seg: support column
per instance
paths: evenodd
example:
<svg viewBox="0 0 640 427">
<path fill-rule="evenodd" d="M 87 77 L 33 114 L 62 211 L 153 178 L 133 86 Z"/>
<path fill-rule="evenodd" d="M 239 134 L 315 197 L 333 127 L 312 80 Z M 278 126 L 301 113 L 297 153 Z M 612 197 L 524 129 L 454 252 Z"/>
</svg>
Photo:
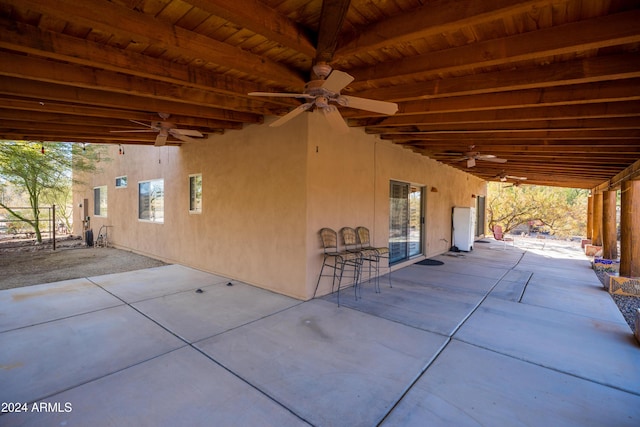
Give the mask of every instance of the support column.
<svg viewBox="0 0 640 427">
<path fill-rule="evenodd" d="M 588 198 L 587 215 L 587 221 L 586 238 L 588 239 L 592 239 L 593 235 L 593 197 L 591 194 Z"/>
<path fill-rule="evenodd" d="M 620 276 L 627 277 L 640 277 L 640 181 L 627 181 L 622 183 L 621 198 L 621 247 L 620 270 Z"/>
<path fill-rule="evenodd" d="M 603 228 L 602 232 L 603 240 L 603 251 L 602 258 L 610 260 L 616 260 L 618 256 L 617 245 L 616 209 L 617 201 L 617 191 L 605 191 L 603 194 Z"/>
<path fill-rule="evenodd" d="M 602 229 L 603 207 L 603 195 L 601 191 L 592 195 L 593 200 L 593 229 L 592 242 L 594 246 L 602 246 Z"/>
</svg>

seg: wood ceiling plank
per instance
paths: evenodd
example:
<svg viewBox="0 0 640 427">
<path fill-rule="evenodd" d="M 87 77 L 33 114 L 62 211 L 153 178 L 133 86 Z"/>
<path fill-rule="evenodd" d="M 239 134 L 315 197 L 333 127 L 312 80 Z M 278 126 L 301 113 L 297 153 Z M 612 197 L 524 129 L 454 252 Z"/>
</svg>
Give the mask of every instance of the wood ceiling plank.
<svg viewBox="0 0 640 427">
<path fill-rule="evenodd" d="M 289 48 L 301 53 L 310 58 L 316 57 L 316 49 L 307 34 L 292 20 L 258 0 L 189 0 L 189 3 L 202 10 L 235 23 L 255 33 L 260 34 Z"/>
<path fill-rule="evenodd" d="M 567 2 L 546 0 L 536 1 L 510 0 L 478 1 L 471 0 L 437 0 L 429 2 L 424 6 L 370 25 L 349 40 L 342 43 L 336 51 L 336 60 L 350 56 L 354 56 L 371 50 L 375 50 L 400 43 L 405 43 L 413 40 L 455 31 L 460 28 L 472 26 L 553 4 Z"/>
<path fill-rule="evenodd" d="M 585 139 L 589 140 L 594 139 L 621 140 L 638 140 L 640 137 L 640 130 L 634 129 L 628 129 L 612 131 L 608 130 L 588 130 L 583 129 L 571 130 L 533 130 L 524 129 L 520 130 L 496 131 L 495 130 L 477 131 L 445 131 L 423 132 L 395 132 L 391 130 L 380 135 L 381 139 L 392 139 L 396 140 L 407 139 L 411 140 L 426 139 L 440 139 L 444 140 L 448 139 L 465 141 L 478 140 L 508 140 L 512 139 L 519 140 L 526 139 L 559 140 L 565 139 L 570 140 Z"/>
<path fill-rule="evenodd" d="M 436 112 L 477 111 L 499 109 L 521 108 L 543 106 L 578 105 L 596 103 L 640 100 L 640 79 L 623 80 L 554 87 L 547 88 L 477 95 L 461 96 L 456 97 L 399 103 L 399 111 L 395 115 L 414 114 L 419 114 L 425 111 Z M 356 117 L 366 113 L 356 112 Z"/>
<path fill-rule="evenodd" d="M 164 83 L 96 69 L 92 69 L 20 55 L 15 55 L 0 51 L 0 75 L 60 84 L 76 87 L 102 90 L 176 102 L 181 102 L 256 114 L 265 114 L 265 109 L 262 103 L 252 99 L 235 97 L 198 89 Z"/>
<path fill-rule="evenodd" d="M 262 121 L 262 116 L 177 102 L 140 97 L 90 89 L 72 87 L 28 80 L 24 80 L 11 77 L 0 78 L 0 94 L 8 95 L 14 97 L 20 97 L 36 99 L 43 102 L 50 101 L 58 101 L 87 104 L 91 106 L 115 108 L 120 109 L 125 108 L 149 112 L 167 112 L 171 114 L 201 117 L 223 120 L 258 123 Z"/>
<path fill-rule="evenodd" d="M 547 65 L 469 75 L 465 76 L 434 80 L 367 90 L 358 91 L 357 83 L 352 85 L 353 94 L 361 97 L 399 102 L 409 100 L 438 98 L 443 97 L 489 93 L 567 85 L 640 77 L 640 56 L 636 53 L 624 54 L 589 58 Z"/>
<path fill-rule="evenodd" d="M 94 0 L 85 0 L 79 3 L 73 0 L 59 0 L 54 3 L 40 2 L 36 0 L 5 0 L 17 8 L 26 8 L 64 20 L 73 17 L 74 22 L 80 22 L 92 28 L 96 27 L 104 31 L 127 36 L 133 41 L 153 45 L 159 45 L 184 55 L 188 55 L 236 69 L 248 75 L 260 74 L 266 79 L 287 84 L 296 85 L 304 84 L 304 79 L 295 71 L 267 59 L 211 38 L 160 21 L 151 16 L 111 3 Z"/>
<path fill-rule="evenodd" d="M 622 101 L 620 102 L 607 102 L 566 106 L 533 107 L 525 108 L 456 112 L 445 113 L 437 112 L 429 112 L 413 115 L 394 116 L 381 118 L 349 119 L 349 125 L 354 126 L 374 127 L 420 125 L 425 124 L 437 124 L 444 125 L 448 124 L 479 123 L 492 123 L 513 122 L 517 121 L 526 122 L 538 120 L 552 120 L 594 118 L 640 117 L 640 101 Z"/>
<path fill-rule="evenodd" d="M 158 113 L 142 112 L 123 109 L 95 107 L 85 105 L 77 105 L 53 101 L 48 101 L 44 103 L 35 100 L 0 97 L 0 109 L 18 111 L 51 113 L 55 114 L 77 116 L 81 118 L 89 118 L 93 117 L 117 119 L 145 121 L 158 120 Z M 207 128 L 217 128 L 242 129 L 242 123 L 190 116 L 171 115 L 171 120 L 175 123 L 181 123 L 185 125 Z M 34 117 L 39 117 L 39 114 L 30 114 Z"/>
<path fill-rule="evenodd" d="M 405 129 L 413 129 L 421 132 L 438 131 L 475 131 L 492 130 L 499 131 L 549 129 L 550 130 L 571 130 L 575 129 L 588 130 L 596 129 L 601 130 L 640 129 L 640 121 L 636 115 L 635 117 L 597 118 L 585 119 L 531 120 L 524 124 L 520 121 L 495 123 L 479 123 L 471 124 L 467 123 L 457 124 L 437 124 L 414 126 L 408 127 Z M 369 133 L 384 133 L 386 128 L 371 128 Z M 390 128 L 393 129 L 403 129 L 401 128 Z"/>
<path fill-rule="evenodd" d="M 35 122 L 42 123 L 44 127 L 48 123 L 79 125 L 87 123 L 97 126 L 114 126 L 121 123 L 123 127 L 133 127 L 138 126 L 130 122 L 130 120 L 145 121 L 155 121 L 161 119 L 157 114 L 141 113 L 131 111 L 95 108 L 93 114 L 87 114 L 85 110 L 92 108 L 86 106 L 70 108 L 54 103 L 41 104 L 33 101 L 21 101 L 0 99 L 0 119 L 5 120 Z M 200 129 L 241 129 L 243 124 L 236 122 L 171 115 L 170 120 L 171 122 L 182 127 L 196 127 Z"/>
<path fill-rule="evenodd" d="M 489 67 L 524 61 L 613 46 L 640 42 L 640 33 L 637 29 L 637 24 L 640 20 L 640 9 L 529 32 L 509 37 L 486 41 L 389 62 L 348 70 L 359 82 L 372 81 L 420 75 L 430 70 L 436 70 L 440 73 L 469 72 L 480 67 Z"/>
</svg>

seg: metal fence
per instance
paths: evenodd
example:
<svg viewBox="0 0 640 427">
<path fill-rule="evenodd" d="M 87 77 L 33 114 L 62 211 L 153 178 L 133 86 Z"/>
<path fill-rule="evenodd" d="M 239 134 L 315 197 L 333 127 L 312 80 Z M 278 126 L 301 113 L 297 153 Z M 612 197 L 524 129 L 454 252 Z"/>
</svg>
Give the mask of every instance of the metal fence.
<svg viewBox="0 0 640 427">
<path fill-rule="evenodd" d="M 25 218 L 33 221 L 33 211 L 31 207 L 8 207 L 8 209 L 0 207 L 0 238 L 12 237 L 16 238 L 20 237 L 29 238 L 34 238 L 36 235 L 35 227 L 27 221 L 19 219 L 10 213 L 9 209 L 14 212 Z M 63 221 L 56 222 L 56 205 L 39 207 L 38 223 L 43 243 L 44 242 L 52 243 L 54 251 L 56 248 L 56 235 L 67 234 L 68 231 Z"/>
</svg>

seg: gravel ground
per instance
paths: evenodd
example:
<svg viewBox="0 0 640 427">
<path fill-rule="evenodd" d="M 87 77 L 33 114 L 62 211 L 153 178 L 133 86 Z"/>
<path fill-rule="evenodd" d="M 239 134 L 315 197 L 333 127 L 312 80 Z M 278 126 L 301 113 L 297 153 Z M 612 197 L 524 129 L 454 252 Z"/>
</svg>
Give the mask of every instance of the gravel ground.
<svg viewBox="0 0 640 427">
<path fill-rule="evenodd" d="M 54 252 L 51 243 L 35 244 L 34 240 L 20 239 L 6 239 L 0 240 L 0 290 L 52 282 L 135 270 L 165 265 L 162 261 L 147 257 L 127 251 L 113 248 L 87 248 L 79 237 L 67 236 L 57 241 L 57 248 Z"/>
<path fill-rule="evenodd" d="M 633 332 L 635 332 L 635 320 L 636 310 L 640 308 L 640 297 L 611 294 L 611 296 L 621 312 Z M 596 274 L 604 286 L 605 272 L 596 272 Z"/>
</svg>

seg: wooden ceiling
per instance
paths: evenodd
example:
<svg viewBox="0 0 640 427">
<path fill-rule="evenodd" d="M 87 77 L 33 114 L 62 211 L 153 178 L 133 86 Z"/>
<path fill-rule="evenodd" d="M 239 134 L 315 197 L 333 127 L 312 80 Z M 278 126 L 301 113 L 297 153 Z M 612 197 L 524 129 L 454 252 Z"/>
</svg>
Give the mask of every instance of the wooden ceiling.
<svg viewBox="0 0 640 427">
<path fill-rule="evenodd" d="M 596 187 L 640 159 L 640 1 L 631 0 L 190 0 L 0 0 L 0 138 L 123 144 L 153 144 L 156 135 L 145 133 L 110 133 L 114 130 L 140 129 L 132 120 L 150 123 L 165 111 L 178 128 L 196 129 L 206 134 L 209 144 L 221 132 L 240 131 L 244 124 L 261 123 L 266 115 L 282 115 L 301 103 L 297 99 L 249 97 L 249 91 L 301 91 L 310 77 L 313 63 L 324 61 L 356 78 L 342 93 L 399 103 L 399 113 L 389 117 L 344 107 L 339 107 L 348 124 L 487 180 L 497 180 L 501 174 L 528 178 L 527 183 L 584 188 Z M 468 168 L 460 153 L 472 151 L 507 159 L 506 164 L 477 159 L 475 167 Z"/>
</svg>

